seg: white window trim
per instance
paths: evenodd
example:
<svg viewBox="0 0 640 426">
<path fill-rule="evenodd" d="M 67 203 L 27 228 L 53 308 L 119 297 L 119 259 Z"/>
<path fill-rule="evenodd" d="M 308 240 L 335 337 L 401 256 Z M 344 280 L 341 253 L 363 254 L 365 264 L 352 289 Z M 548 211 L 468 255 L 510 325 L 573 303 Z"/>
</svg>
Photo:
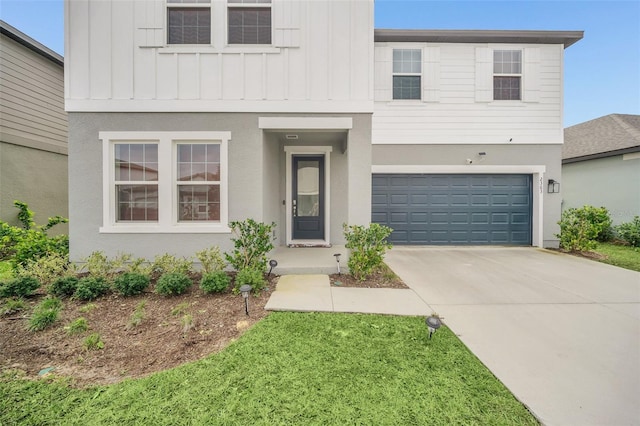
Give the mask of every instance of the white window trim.
<svg viewBox="0 0 640 426">
<path fill-rule="evenodd" d="M 493 72 L 495 65 L 495 59 L 493 59 L 492 64 L 492 96 L 493 102 L 503 103 L 505 102 L 518 103 L 523 103 L 524 93 L 523 81 L 524 58 L 524 52 L 522 48 L 503 48 L 494 48 L 492 51 L 492 59 L 495 51 L 520 51 L 520 73 L 497 73 Z M 519 99 L 495 99 L 494 89 L 493 88 L 495 84 L 495 77 L 520 77 L 520 88 Z"/>
<path fill-rule="evenodd" d="M 214 16 L 213 4 L 214 0 L 209 3 L 170 3 L 165 0 L 164 15 L 164 43 L 165 49 L 181 49 L 182 52 L 186 48 L 192 49 L 205 48 L 211 48 L 214 40 L 214 20 L 213 22 Z M 210 12 L 210 42 L 208 43 L 187 44 L 179 43 L 170 44 L 168 39 L 169 35 L 168 10 L 174 8 L 183 8 L 204 9 L 209 8 Z"/>
<path fill-rule="evenodd" d="M 231 138 L 231 132 L 187 132 L 99 132 L 99 138 L 102 142 L 103 157 L 103 226 L 99 228 L 99 233 L 231 233 L 228 223 L 228 143 Z M 177 222 L 177 190 L 173 187 L 176 180 L 177 170 L 175 166 L 177 160 L 175 146 L 177 142 L 188 142 L 199 143 L 211 142 L 220 144 L 220 159 L 221 165 L 220 188 L 220 221 L 213 223 L 197 222 L 193 223 Z M 127 142 L 134 143 L 158 143 L 158 222 L 149 223 L 141 222 L 134 222 L 120 223 L 116 222 L 115 196 L 114 144 Z"/>
<path fill-rule="evenodd" d="M 274 39 L 274 19 L 273 0 L 268 3 L 232 3 L 227 0 L 224 15 L 224 22 L 225 34 L 224 39 L 226 48 L 229 49 L 239 48 L 241 49 L 253 47 L 257 49 L 267 49 L 273 47 Z M 255 44 L 233 43 L 229 43 L 229 9 L 240 9 L 243 8 L 256 8 L 269 9 L 271 13 L 271 44 Z"/>
<path fill-rule="evenodd" d="M 392 56 L 391 65 L 392 69 L 391 100 L 392 104 L 404 103 L 409 104 L 413 104 L 421 102 L 423 98 L 423 73 L 424 63 L 423 65 L 424 52 L 422 47 L 393 47 L 392 50 Z M 394 62 L 393 61 L 393 52 L 396 50 L 420 50 L 420 73 L 410 73 L 394 72 L 393 69 Z M 393 87 L 393 78 L 396 76 L 402 77 L 407 76 L 416 76 L 420 77 L 420 98 L 416 99 L 394 98 Z"/>
<path fill-rule="evenodd" d="M 298 245 L 313 244 L 330 245 L 330 211 L 331 213 L 330 204 L 330 154 L 332 151 L 332 146 L 285 146 L 284 150 L 286 154 L 286 199 L 285 203 L 286 213 L 285 217 L 286 227 L 286 245 Z M 305 154 L 324 155 L 324 171 L 325 181 L 324 185 L 325 191 L 324 197 L 325 201 L 325 207 L 324 211 L 325 219 L 325 236 L 324 240 L 294 240 L 292 237 L 292 230 L 293 222 L 291 213 L 292 209 L 292 170 L 293 166 L 292 157 L 299 154 Z"/>
</svg>

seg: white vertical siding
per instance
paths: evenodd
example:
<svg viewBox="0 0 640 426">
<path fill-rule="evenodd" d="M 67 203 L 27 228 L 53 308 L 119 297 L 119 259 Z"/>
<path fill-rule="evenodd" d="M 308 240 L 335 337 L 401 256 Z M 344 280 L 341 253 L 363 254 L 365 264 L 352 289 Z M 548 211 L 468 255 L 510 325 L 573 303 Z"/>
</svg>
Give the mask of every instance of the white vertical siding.
<svg viewBox="0 0 640 426">
<path fill-rule="evenodd" d="M 423 102 L 392 101 L 391 94 L 393 43 L 375 43 L 375 102 L 372 135 L 374 144 L 449 144 L 472 143 L 562 143 L 562 124 L 561 120 L 562 98 L 562 45 L 483 45 L 467 43 L 414 43 L 415 47 L 423 50 Z M 493 101 L 493 52 L 494 48 L 509 49 L 519 49 L 523 50 L 522 101 Z M 407 43 L 402 43 L 401 48 L 407 48 Z"/>
<path fill-rule="evenodd" d="M 273 46 L 242 46 L 226 44 L 226 1 L 212 0 L 212 44 L 204 46 L 166 46 L 166 3 L 162 0 L 67 0 L 66 36 L 68 40 L 68 61 L 69 83 L 66 95 L 67 109 L 71 111 L 117 111 L 121 110 L 168 111 L 290 111 L 337 112 L 372 111 L 373 21 L 373 0 L 316 1 L 312 0 L 272 0 Z"/>
</svg>

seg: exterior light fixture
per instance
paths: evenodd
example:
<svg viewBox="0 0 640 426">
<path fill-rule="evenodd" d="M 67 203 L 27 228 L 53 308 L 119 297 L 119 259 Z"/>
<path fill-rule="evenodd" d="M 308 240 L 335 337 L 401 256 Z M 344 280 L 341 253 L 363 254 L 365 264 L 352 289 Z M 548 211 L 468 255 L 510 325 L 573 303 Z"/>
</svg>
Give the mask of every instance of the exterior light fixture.
<svg viewBox="0 0 640 426">
<path fill-rule="evenodd" d="M 341 275 L 340 264 L 340 258 L 341 254 L 339 253 L 337 253 L 333 255 L 336 259 L 337 265 L 337 269 L 338 275 Z"/>
<path fill-rule="evenodd" d="M 272 272 L 273 268 L 275 268 L 278 264 L 279 263 L 275 260 L 273 259 L 269 261 L 269 263 L 270 269 L 268 275 L 270 276 Z"/>
<path fill-rule="evenodd" d="M 240 287 L 240 291 L 244 300 L 245 306 L 245 310 L 247 317 L 249 314 L 248 305 L 248 301 L 249 295 L 252 289 L 252 285 L 245 284 Z"/>
<path fill-rule="evenodd" d="M 436 316 L 428 316 L 425 321 L 429 331 L 429 339 L 431 339 L 432 335 L 440 328 L 442 324 L 440 319 Z"/>
<path fill-rule="evenodd" d="M 553 179 L 549 179 L 548 182 L 547 192 L 550 193 L 559 193 L 560 189 L 560 183 L 557 181 Z"/>
</svg>

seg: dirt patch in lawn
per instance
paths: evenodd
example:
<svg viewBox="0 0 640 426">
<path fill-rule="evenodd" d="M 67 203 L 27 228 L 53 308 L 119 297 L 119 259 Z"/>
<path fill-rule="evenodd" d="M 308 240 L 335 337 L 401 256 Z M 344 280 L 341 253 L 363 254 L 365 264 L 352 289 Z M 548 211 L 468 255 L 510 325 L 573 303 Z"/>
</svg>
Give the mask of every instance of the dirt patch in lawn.
<svg viewBox="0 0 640 426">
<path fill-rule="evenodd" d="M 58 319 L 52 327 L 39 332 L 28 332 L 29 318 L 35 306 L 46 296 L 42 287 L 36 295 L 25 300 L 27 307 L 23 311 L 0 317 L 0 370 L 15 369 L 24 371 L 29 378 L 37 378 L 42 370 L 53 367 L 53 374 L 70 378 L 73 386 L 81 387 L 110 384 L 129 378 L 137 378 L 200 359 L 223 349 L 255 323 L 268 315 L 264 308 L 277 283 L 278 276 L 271 276 L 266 290 L 249 298 L 249 316 L 246 315 L 242 296 L 227 292 L 215 294 L 204 294 L 197 286 L 201 276 L 193 274 L 194 285 L 183 295 L 166 297 L 154 293 L 154 282 L 144 294 L 126 298 L 113 293 L 88 303 L 65 298 Z M 391 271 L 383 270 L 362 283 L 349 275 L 331 275 L 331 283 L 336 286 L 370 288 L 408 288 Z M 80 317 L 85 318 L 89 327 L 87 331 L 70 336 L 64 328 Z M 91 333 L 98 333 L 105 346 L 101 349 L 88 350 L 83 343 Z M 132 320 L 137 309 L 143 312 L 139 325 L 133 325 Z M 144 303 L 143 310 L 137 308 Z"/>
</svg>

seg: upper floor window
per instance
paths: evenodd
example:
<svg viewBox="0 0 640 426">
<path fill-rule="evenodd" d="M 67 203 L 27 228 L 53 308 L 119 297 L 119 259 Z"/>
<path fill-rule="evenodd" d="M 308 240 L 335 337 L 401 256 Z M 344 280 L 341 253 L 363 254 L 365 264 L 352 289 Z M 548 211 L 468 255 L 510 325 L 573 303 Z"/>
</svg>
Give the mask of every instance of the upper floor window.
<svg viewBox="0 0 640 426">
<path fill-rule="evenodd" d="M 210 0 L 167 0 L 167 44 L 211 44 L 211 7 Z"/>
<path fill-rule="evenodd" d="M 393 49 L 393 99 L 421 99 L 421 89 L 422 53 L 420 49 Z"/>
<path fill-rule="evenodd" d="M 272 44 L 271 0 L 228 0 L 228 44 Z"/>
<path fill-rule="evenodd" d="M 494 66 L 493 88 L 494 96 L 494 100 L 521 100 L 522 55 L 521 50 L 495 50 L 493 62 Z"/>
</svg>

